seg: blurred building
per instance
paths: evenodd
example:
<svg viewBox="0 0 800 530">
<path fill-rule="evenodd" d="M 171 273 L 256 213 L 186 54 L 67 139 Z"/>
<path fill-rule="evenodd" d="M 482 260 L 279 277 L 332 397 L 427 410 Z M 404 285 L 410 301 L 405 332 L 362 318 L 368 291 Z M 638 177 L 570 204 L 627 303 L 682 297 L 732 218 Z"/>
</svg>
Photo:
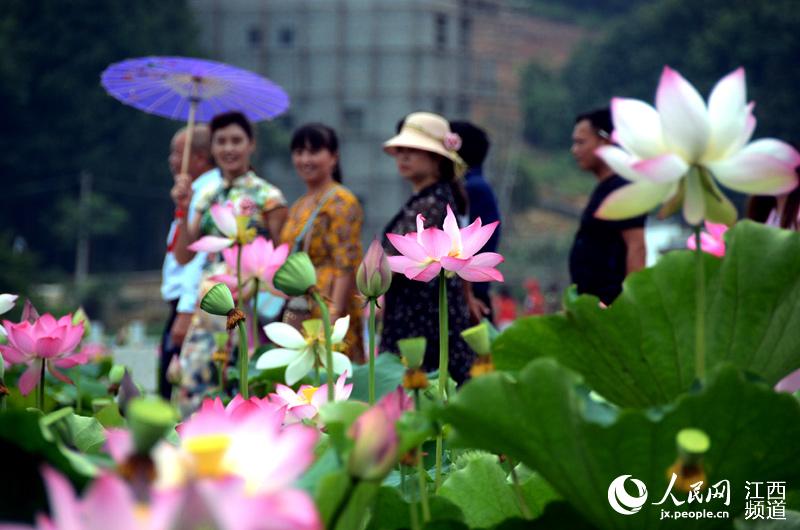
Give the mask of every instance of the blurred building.
<svg viewBox="0 0 800 530">
<path fill-rule="evenodd" d="M 489 174 L 499 186 L 513 172 L 515 147 L 521 142 L 520 69 L 534 58 L 554 67 L 563 62 L 582 34 L 575 27 L 547 21 L 513 9 L 501 0 L 189 0 L 201 29 L 201 41 L 210 57 L 262 73 L 285 88 L 293 101 L 290 111 L 281 121 L 290 129 L 307 121 L 320 121 L 334 127 L 340 134 L 342 166 L 346 184 L 362 199 L 367 217 L 363 236 L 368 239 L 379 232 L 410 192 L 395 172 L 392 160 L 381 151 L 381 143 L 393 134 L 398 120 L 410 112 L 427 109 L 453 119 L 471 119 L 487 128 L 495 141 Z M 303 191 L 288 165 L 270 164 L 264 174 L 283 189 L 291 201 Z"/>
</svg>

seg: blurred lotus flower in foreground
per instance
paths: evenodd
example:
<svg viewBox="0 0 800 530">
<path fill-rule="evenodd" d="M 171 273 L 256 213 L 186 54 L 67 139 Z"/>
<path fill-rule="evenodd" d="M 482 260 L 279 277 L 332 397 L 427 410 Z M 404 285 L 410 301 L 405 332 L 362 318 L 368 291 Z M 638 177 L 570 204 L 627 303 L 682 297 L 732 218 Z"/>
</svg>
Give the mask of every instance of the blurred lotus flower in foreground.
<svg viewBox="0 0 800 530">
<path fill-rule="evenodd" d="M 401 255 L 388 257 L 392 271 L 404 274 L 409 279 L 426 282 L 436 277 L 442 269 L 455 273 L 465 280 L 472 282 L 503 281 L 503 276 L 495 267 L 505 259 L 500 254 L 489 252 L 477 254 L 489 239 L 500 222 L 498 220 L 483 227 L 480 218 L 464 229 L 459 229 L 456 218 L 448 204 L 443 230 L 433 227 L 425 229 L 424 224 L 425 219 L 421 214 L 417 214 L 417 232 L 403 235 L 387 234 L 387 238 Z"/>
<path fill-rule="evenodd" d="M 300 425 L 282 426 L 286 407 L 273 405 L 266 400 L 259 400 L 255 403 L 243 400 L 233 407 L 226 408 L 218 401 L 207 400 L 198 412 L 178 427 L 181 444 L 177 448 L 164 441 L 155 449 L 153 455 L 158 473 L 156 485 L 159 489 L 167 489 L 204 479 L 221 480 L 232 476 L 244 479 L 247 494 L 285 492 L 313 461 L 313 450 L 319 435 L 315 429 Z"/>
<path fill-rule="evenodd" d="M 602 146 L 596 152 L 613 171 L 632 182 L 609 195 L 597 211 L 597 217 L 611 220 L 628 218 L 645 213 L 666 200 L 665 214 L 670 214 L 682 204 L 684 217 L 690 225 L 697 225 L 704 219 L 731 225 L 736 221 L 736 209 L 717 187 L 714 178 L 727 187 L 746 194 L 783 194 L 796 187 L 795 167 L 800 163 L 800 154 L 788 144 L 775 139 L 762 139 L 748 144 L 756 124 L 752 111 L 755 104 L 746 102 L 745 72 L 741 67 L 720 80 L 711 92 L 707 106 L 695 88 L 676 71 L 665 66 L 657 90 L 655 108 L 639 100 L 619 98 L 612 99 L 611 111 L 615 129 L 613 139 L 621 146 Z"/>
<path fill-rule="evenodd" d="M 387 258 L 381 245 L 377 240 L 373 240 L 368 249 L 361 264 L 359 266 L 356 275 L 356 282 L 358 290 L 366 297 L 376 299 L 386 293 L 390 287 L 391 281 L 392 271 Z"/>
<path fill-rule="evenodd" d="M 296 393 L 290 387 L 280 384 L 276 385 L 276 393 L 269 394 L 269 400 L 276 405 L 288 407 L 285 424 L 297 423 L 306 420 L 312 420 L 316 418 L 320 409 L 328 402 L 327 395 L 327 383 L 317 387 L 309 385 L 302 385 Z M 352 392 L 353 384 L 344 384 L 349 372 L 345 371 L 340 375 L 335 384 L 334 391 L 334 401 L 346 401 Z"/>
<path fill-rule="evenodd" d="M 274 248 L 272 241 L 259 236 L 253 242 L 242 247 L 241 262 L 241 280 L 243 285 L 252 280 L 258 280 L 262 287 L 272 288 L 272 283 L 275 273 L 284 263 L 289 253 L 289 247 L 286 243 Z M 211 280 L 225 283 L 236 295 L 237 283 L 236 274 L 238 249 L 234 247 L 222 249 L 222 254 L 230 274 L 220 274 L 210 277 Z"/>
<path fill-rule="evenodd" d="M 262 370 L 286 366 L 285 380 L 288 385 L 293 385 L 301 379 L 315 366 L 315 362 L 319 362 L 318 366 L 326 367 L 325 354 L 325 341 L 321 321 L 316 319 L 303 321 L 305 337 L 291 325 L 279 322 L 268 324 L 263 329 L 268 338 L 279 347 L 265 352 L 257 361 L 256 367 Z M 352 373 L 352 364 L 348 357 L 341 352 L 332 351 L 333 371 L 337 374 Z M 332 344 L 341 343 L 345 338 L 350 320 L 349 315 L 338 319 L 334 323 L 331 339 Z"/>
<path fill-rule="evenodd" d="M 399 440 L 395 424 L 404 411 L 413 409 L 413 403 L 411 399 L 402 388 L 398 387 L 396 391 L 386 395 L 375 405 L 362 414 L 350 428 L 349 435 L 355 442 L 348 461 L 348 472 L 353 476 L 363 480 L 380 480 L 392 469 L 399 457 L 398 452 L 398 446 Z"/>
<path fill-rule="evenodd" d="M 294 490 L 272 494 L 247 495 L 241 480 L 209 481 L 193 484 L 185 488 L 165 491 L 154 491 L 149 506 L 138 503 L 124 481 L 110 473 L 101 474 L 87 489 L 83 498 L 78 498 L 67 479 L 52 469 L 45 467 L 42 471 L 49 498 L 51 516 L 38 515 L 35 526 L 15 525 L 0 525 L 5 528 L 21 530 L 31 528 L 38 530 L 87 530 L 102 529 L 129 530 L 166 530 L 178 528 L 218 528 L 222 530 L 321 530 L 322 526 L 314 504 L 306 493 Z"/>
<path fill-rule="evenodd" d="M 83 334 L 83 324 L 72 325 L 72 315 L 66 315 L 57 320 L 50 314 L 44 314 L 32 324 L 26 320 L 17 324 L 5 320 L 3 323 L 8 335 L 9 344 L 0 346 L 0 352 L 5 360 L 11 364 L 26 364 L 28 367 L 19 379 L 19 387 L 22 394 L 27 395 L 39 384 L 44 362 L 49 371 L 57 378 L 67 383 L 72 384 L 70 379 L 55 368 L 69 368 L 88 362 L 89 358 L 86 352 L 75 353 L 75 349 L 81 341 Z"/>
<path fill-rule="evenodd" d="M 706 221 L 705 224 L 706 231 L 702 231 L 700 234 L 701 249 L 702 251 L 720 258 L 724 256 L 726 248 L 724 238 L 724 234 L 728 229 L 727 225 L 714 223 Z M 690 235 L 687 241 L 687 249 L 696 250 L 696 240 L 694 235 Z"/>
</svg>

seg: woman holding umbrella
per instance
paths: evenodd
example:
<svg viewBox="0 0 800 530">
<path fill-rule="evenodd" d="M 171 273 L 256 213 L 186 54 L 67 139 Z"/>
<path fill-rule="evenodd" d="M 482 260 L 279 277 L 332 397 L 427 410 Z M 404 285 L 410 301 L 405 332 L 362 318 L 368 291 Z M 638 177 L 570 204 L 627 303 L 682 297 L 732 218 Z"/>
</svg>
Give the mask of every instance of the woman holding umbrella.
<svg viewBox="0 0 800 530">
<path fill-rule="evenodd" d="M 210 214 L 211 205 L 231 203 L 237 214 L 249 216 L 248 226 L 267 239 L 277 241 L 287 216 L 287 203 L 281 190 L 255 174 L 250 162 L 256 146 L 252 125 L 241 112 L 227 112 L 216 116 L 210 122 L 212 156 L 223 177 L 220 182 L 202 189 L 193 198 L 190 179 L 183 175 L 177 177 L 172 192 L 180 222 L 178 226 L 179 233 L 173 251 L 179 263 L 189 262 L 196 254 L 188 247 L 203 235 L 219 235 Z M 215 318 L 197 308 L 181 352 L 183 372 L 182 397 L 202 397 L 205 388 L 216 384 L 212 357 L 217 348 L 213 334 L 225 331 L 225 319 Z M 211 254 L 205 269 L 200 289 L 202 294 L 216 282 L 206 280 L 215 274 L 224 272 L 224 264 L 219 261 L 218 254 Z M 200 402 L 181 400 L 188 411 Z"/>
</svg>

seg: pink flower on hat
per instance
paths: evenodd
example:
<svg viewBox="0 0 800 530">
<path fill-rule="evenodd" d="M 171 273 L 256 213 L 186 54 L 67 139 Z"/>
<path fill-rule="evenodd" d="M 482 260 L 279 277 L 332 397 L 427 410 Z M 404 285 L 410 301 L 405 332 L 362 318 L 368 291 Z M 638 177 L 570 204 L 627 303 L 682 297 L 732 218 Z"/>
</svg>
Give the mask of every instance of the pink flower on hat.
<svg viewBox="0 0 800 530">
<path fill-rule="evenodd" d="M 450 151 L 457 151 L 461 148 L 462 144 L 462 139 L 457 133 L 449 132 L 444 135 L 443 140 L 443 144 L 446 149 Z"/>
</svg>

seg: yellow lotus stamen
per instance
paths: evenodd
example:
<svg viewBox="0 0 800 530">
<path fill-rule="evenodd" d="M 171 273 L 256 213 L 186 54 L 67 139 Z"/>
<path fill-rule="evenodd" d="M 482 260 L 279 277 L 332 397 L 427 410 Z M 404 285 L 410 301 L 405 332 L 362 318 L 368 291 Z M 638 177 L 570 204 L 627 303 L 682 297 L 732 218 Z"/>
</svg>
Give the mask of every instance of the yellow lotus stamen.
<svg viewBox="0 0 800 530">
<path fill-rule="evenodd" d="M 302 395 L 305 402 L 310 404 L 315 393 L 317 392 L 318 388 L 316 387 L 306 387 L 308 388 L 303 388 L 300 392 Z"/>
<path fill-rule="evenodd" d="M 184 449 L 193 456 L 194 462 L 195 472 L 198 478 L 219 478 L 226 475 L 227 471 L 223 464 L 223 460 L 231 441 L 229 436 L 224 434 L 211 434 L 192 437 L 184 442 Z"/>
</svg>

